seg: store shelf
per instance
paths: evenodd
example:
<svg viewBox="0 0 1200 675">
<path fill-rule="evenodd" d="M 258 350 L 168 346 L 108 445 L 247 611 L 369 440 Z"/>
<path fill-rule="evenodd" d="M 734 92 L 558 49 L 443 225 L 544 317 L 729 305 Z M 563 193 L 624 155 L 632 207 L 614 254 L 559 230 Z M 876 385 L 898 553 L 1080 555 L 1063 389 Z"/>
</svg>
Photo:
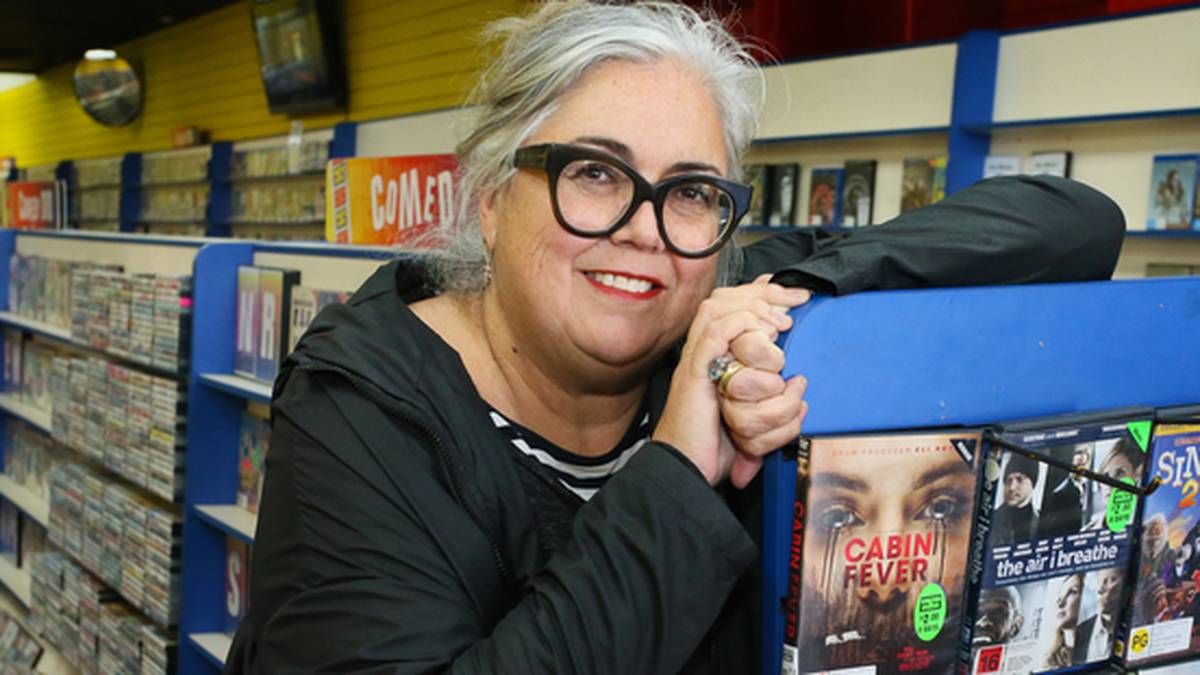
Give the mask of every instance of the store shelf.
<svg viewBox="0 0 1200 675">
<path fill-rule="evenodd" d="M 243 508 L 233 505 L 195 505 L 194 510 L 200 518 L 217 528 L 248 543 L 253 543 L 257 519 L 256 515 Z"/>
<path fill-rule="evenodd" d="M 22 402 L 17 395 L 0 393 L 0 409 L 14 416 L 27 422 L 42 431 L 50 433 L 52 428 L 51 413 Z"/>
<path fill-rule="evenodd" d="M 172 181 L 168 181 L 145 183 L 141 183 L 132 187 L 149 188 L 172 187 L 210 185 L 209 177 L 195 179 Z"/>
<path fill-rule="evenodd" d="M 44 527 L 48 527 L 49 515 L 49 504 L 47 500 L 37 495 L 5 474 L 0 474 L 0 494 L 22 511 Z"/>
<path fill-rule="evenodd" d="M 225 659 L 232 644 L 232 638 L 222 633 L 193 633 L 188 635 L 189 640 L 205 657 L 219 668 L 224 669 Z"/>
<path fill-rule="evenodd" d="M 1142 238 L 1183 239 L 1200 239 L 1200 231 L 1194 230 L 1131 230 L 1126 232 L 1126 237 Z"/>
<path fill-rule="evenodd" d="M 23 317 L 10 312 L 0 312 L 0 324 L 6 325 L 26 330 L 38 335 L 62 342 L 78 349 L 97 354 L 102 355 L 107 359 L 121 365 L 139 370 L 162 377 L 178 379 L 184 376 L 181 372 L 149 364 L 112 353 L 108 351 L 96 348 L 71 336 L 69 330 Z M 48 420 L 43 428 L 50 430 Z"/>
<path fill-rule="evenodd" d="M 28 572 L 19 568 L 8 559 L 0 558 L 0 583 L 12 593 L 25 607 L 29 607 L 31 600 L 31 578 Z"/>
<path fill-rule="evenodd" d="M 226 182 L 233 184 L 260 182 L 286 181 L 322 178 L 326 175 L 324 170 L 313 171 L 296 173 L 272 175 L 250 176 L 230 176 Z"/>
<path fill-rule="evenodd" d="M 82 186 L 76 186 L 75 190 L 80 192 L 85 191 L 106 189 L 110 190 L 115 189 L 121 189 L 122 185 L 119 183 L 115 184 L 101 184 Z"/>
<path fill-rule="evenodd" d="M 253 226 L 257 225 L 272 226 L 301 226 L 324 225 L 325 220 L 323 217 L 304 220 L 232 220 L 229 224 L 233 226 Z"/>
<path fill-rule="evenodd" d="M 0 323 L 29 331 L 35 334 L 67 342 L 74 342 L 68 329 L 24 317 L 8 311 L 1 311 L 0 316 Z"/>
<path fill-rule="evenodd" d="M 250 400 L 266 403 L 271 403 L 272 385 L 235 375 L 210 373 L 204 373 L 199 376 L 201 381 L 208 386 Z"/>
<path fill-rule="evenodd" d="M 966 129 L 974 133 L 988 133 L 992 131 L 1013 128 L 1085 124 L 1137 120 L 1149 120 L 1176 117 L 1200 116 L 1200 108 L 1178 108 L 1174 109 L 1166 109 L 1095 115 L 1086 115 L 1067 117 L 1044 118 L 1021 120 L 1010 120 L 980 124 L 965 125 Z"/>
</svg>

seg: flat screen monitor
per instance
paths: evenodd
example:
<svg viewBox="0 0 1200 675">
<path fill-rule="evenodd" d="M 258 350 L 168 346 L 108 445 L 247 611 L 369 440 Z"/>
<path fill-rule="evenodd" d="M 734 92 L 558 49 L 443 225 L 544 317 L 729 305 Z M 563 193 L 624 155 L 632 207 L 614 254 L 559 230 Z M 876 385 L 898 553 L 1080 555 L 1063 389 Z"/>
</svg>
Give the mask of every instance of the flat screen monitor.
<svg viewBox="0 0 1200 675">
<path fill-rule="evenodd" d="M 252 17 L 262 77 L 271 113 L 301 113 L 341 107 L 346 101 L 346 88 L 340 36 L 339 3 L 325 0 L 252 0 Z"/>
</svg>

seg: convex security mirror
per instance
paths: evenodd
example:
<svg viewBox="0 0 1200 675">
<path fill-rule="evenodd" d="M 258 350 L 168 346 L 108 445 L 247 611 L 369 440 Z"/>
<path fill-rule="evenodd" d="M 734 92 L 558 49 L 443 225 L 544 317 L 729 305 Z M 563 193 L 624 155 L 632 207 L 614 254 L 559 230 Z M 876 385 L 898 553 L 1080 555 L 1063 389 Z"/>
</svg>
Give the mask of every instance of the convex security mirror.
<svg viewBox="0 0 1200 675">
<path fill-rule="evenodd" d="M 131 64 L 111 50 L 94 49 L 87 52 L 74 71 L 74 86 L 76 99 L 87 114 L 101 124 L 114 127 L 130 124 L 140 113 L 143 105 L 144 90 L 140 77 Z"/>
</svg>

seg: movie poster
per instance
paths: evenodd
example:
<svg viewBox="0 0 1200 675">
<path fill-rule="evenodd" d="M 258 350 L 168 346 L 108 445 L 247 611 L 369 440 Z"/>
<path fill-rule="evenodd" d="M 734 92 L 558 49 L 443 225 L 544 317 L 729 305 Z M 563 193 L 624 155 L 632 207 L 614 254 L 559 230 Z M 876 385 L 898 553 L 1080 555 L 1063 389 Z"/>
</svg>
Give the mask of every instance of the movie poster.
<svg viewBox="0 0 1200 675">
<path fill-rule="evenodd" d="M 1136 496 L 1017 452 L 988 447 L 987 480 L 981 492 L 988 506 L 980 515 L 980 547 L 972 573 L 972 590 L 968 612 L 968 649 L 963 649 L 972 673 L 1006 675 L 1054 670 L 1109 660 L 1117 636 L 1133 545 L 1133 524 Z M 1004 440 L 1058 460 L 1062 464 L 1089 470 L 1120 481 L 1142 483 L 1148 464 L 1146 450 L 1149 428 L 1148 419 L 1112 419 L 1100 422 L 1010 430 L 1003 434 Z"/>
<path fill-rule="evenodd" d="M 1155 662 L 1175 659 L 1200 652 L 1200 514 L 1197 498 L 1200 491 L 1200 424 L 1158 424 L 1155 429 L 1151 450 L 1151 471 L 1161 482 L 1159 487 L 1145 499 L 1142 514 L 1141 544 L 1137 562 L 1137 584 L 1132 593 L 1125 660 L 1128 665 L 1139 667 Z"/>
<path fill-rule="evenodd" d="M 863 673 L 950 673 L 958 663 L 965 581 L 979 479 L 979 432 L 957 430 L 939 433 L 816 438 L 809 442 L 807 460 L 799 462 L 797 514 L 801 515 L 802 556 L 793 560 L 792 585 L 799 595 L 798 616 L 788 616 L 795 639 L 785 651 L 799 674 L 861 667 Z"/>
</svg>

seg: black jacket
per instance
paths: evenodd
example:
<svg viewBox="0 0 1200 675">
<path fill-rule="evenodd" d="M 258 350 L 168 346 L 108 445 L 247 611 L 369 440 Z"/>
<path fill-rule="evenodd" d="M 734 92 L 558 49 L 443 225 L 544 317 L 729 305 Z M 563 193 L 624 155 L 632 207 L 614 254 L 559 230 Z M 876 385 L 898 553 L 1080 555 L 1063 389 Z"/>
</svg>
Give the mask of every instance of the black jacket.
<svg viewBox="0 0 1200 675">
<path fill-rule="evenodd" d="M 650 442 L 585 505 L 555 492 L 557 484 L 520 459 L 493 425 L 457 354 L 409 311 L 406 304 L 429 295 L 418 263 L 400 261 L 383 267 L 345 304 L 324 310 L 280 371 L 273 404 L 274 433 L 253 556 L 250 607 L 227 660 L 228 673 L 593 673 L 756 672 L 758 667 L 757 491 L 753 488 L 723 497 L 675 450 Z M 773 238 L 747 249 L 744 278 L 781 269 L 780 280 L 838 294 L 877 288 L 1108 278 L 1114 266 L 1125 224 L 1113 202 L 1078 183 L 1055 179 L 1009 178 L 986 181 L 934 205 L 838 240 L 798 234 Z M 670 354 L 653 377 L 647 399 L 653 418 L 661 411 L 674 361 Z"/>
</svg>

